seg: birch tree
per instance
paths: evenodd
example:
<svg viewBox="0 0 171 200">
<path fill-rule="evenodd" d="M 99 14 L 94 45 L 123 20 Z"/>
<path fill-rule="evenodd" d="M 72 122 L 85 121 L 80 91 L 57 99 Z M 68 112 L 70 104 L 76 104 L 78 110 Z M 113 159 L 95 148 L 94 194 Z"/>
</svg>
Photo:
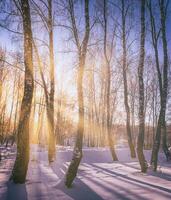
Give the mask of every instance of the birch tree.
<svg viewBox="0 0 171 200">
<path fill-rule="evenodd" d="M 158 120 L 157 124 L 157 128 L 156 132 L 155 139 L 153 146 L 151 162 L 154 171 L 156 171 L 157 170 L 158 156 L 160 145 L 161 135 L 162 137 L 162 142 L 163 150 L 165 154 L 167 159 L 170 157 L 170 153 L 168 150 L 167 142 L 166 137 L 166 107 L 167 103 L 168 87 L 168 49 L 167 44 L 166 27 L 167 11 L 167 7 L 169 2 L 164 0 L 159 0 L 160 17 L 162 39 L 163 51 L 163 72 L 161 73 L 160 69 L 157 64 L 157 69 L 159 82 L 160 90 L 160 111 Z M 151 13 L 151 23 L 153 34 L 155 34 L 154 27 L 155 29 L 154 18 Z M 155 43 L 155 35 L 154 35 L 153 39 Z"/>
<path fill-rule="evenodd" d="M 84 36 L 81 44 L 80 42 L 78 32 L 75 19 L 74 4 L 73 0 L 69 0 L 69 11 L 72 24 L 72 26 L 74 37 L 76 44 L 78 52 L 78 61 L 77 82 L 77 89 L 78 107 L 79 111 L 78 115 L 79 115 L 76 140 L 74 149 L 73 154 L 72 160 L 69 166 L 68 170 L 66 174 L 66 178 L 65 183 L 67 187 L 71 187 L 73 181 L 77 174 L 77 172 L 80 162 L 82 158 L 82 147 L 83 143 L 84 123 L 84 105 L 83 88 L 83 84 L 82 86 L 86 58 L 88 41 L 89 41 L 90 28 L 89 15 L 89 0 L 84 0 L 84 8 L 85 28 Z"/>
<path fill-rule="evenodd" d="M 48 157 L 49 163 L 54 161 L 55 160 L 56 148 L 56 140 L 54 128 L 54 105 L 55 85 L 55 77 L 54 73 L 55 73 L 54 52 L 54 28 L 53 9 L 53 5 L 52 0 L 48 0 L 43 2 L 43 4 L 47 10 L 47 17 L 44 13 L 40 6 L 33 0 L 32 1 L 33 5 L 37 13 L 40 17 L 42 20 L 47 32 L 48 32 L 48 44 L 45 44 L 48 46 L 49 56 L 49 61 L 50 81 L 50 92 L 48 89 L 47 85 L 45 81 L 45 77 L 43 71 L 43 63 L 40 56 L 38 48 L 37 48 L 35 40 L 33 42 L 35 53 L 36 58 L 40 72 L 41 77 L 43 85 L 45 95 L 46 109 L 49 136 L 48 139 Z"/>
<path fill-rule="evenodd" d="M 144 102 L 144 77 L 143 79 L 144 67 L 145 49 L 145 0 L 141 0 L 141 34 L 140 45 L 139 62 L 138 69 L 139 87 L 139 133 L 137 143 L 137 153 L 142 172 L 146 172 L 147 168 L 147 163 L 144 156 L 143 152 L 144 140 L 145 125 L 145 121 Z"/>
<path fill-rule="evenodd" d="M 107 115 L 106 119 L 107 129 L 108 141 L 112 157 L 112 158 L 114 161 L 118 160 L 114 147 L 113 136 L 112 138 L 111 130 L 112 126 L 111 128 L 111 101 L 110 103 L 111 97 L 111 59 L 113 52 L 113 47 L 112 45 L 110 52 L 109 50 L 107 48 L 107 2 L 108 1 L 104 0 L 104 8 L 103 12 L 104 24 L 104 56 L 106 68 L 106 79 L 107 77 L 106 84 L 106 105 Z M 107 51 L 111 53 L 110 54 L 109 56 L 107 53 Z M 111 42 L 112 44 L 113 45 L 113 43 L 114 42 Z"/>
<path fill-rule="evenodd" d="M 124 91 L 124 100 L 126 115 L 126 125 L 128 141 L 129 146 L 131 154 L 131 157 L 134 158 L 136 157 L 135 149 L 133 144 L 132 137 L 130 121 L 130 108 L 128 100 L 128 91 L 127 74 L 127 69 L 128 65 L 127 60 L 127 53 L 126 36 L 126 20 L 128 12 L 129 6 L 131 5 L 127 4 L 129 5 L 124 4 L 127 2 L 124 0 L 121 1 L 121 6 L 122 30 L 122 71 L 123 75 Z"/>
<path fill-rule="evenodd" d="M 30 8 L 28 0 L 22 0 L 18 2 L 14 1 L 14 2 L 22 17 L 23 30 L 24 38 L 24 60 L 25 70 L 24 89 L 24 93 L 21 106 L 19 122 L 17 133 L 17 154 L 14 166 L 12 173 L 11 178 L 15 183 L 25 183 L 29 159 L 29 120 L 31 111 L 33 92 L 34 87 L 33 76 L 33 70 L 32 39 L 31 19 L 30 14 Z"/>
</svg>

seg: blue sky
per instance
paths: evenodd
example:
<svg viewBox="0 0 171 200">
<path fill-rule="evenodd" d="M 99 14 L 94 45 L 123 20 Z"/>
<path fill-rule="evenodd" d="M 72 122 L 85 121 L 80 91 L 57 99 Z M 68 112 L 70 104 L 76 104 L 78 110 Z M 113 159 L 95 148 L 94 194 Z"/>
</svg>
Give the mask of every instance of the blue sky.
<svg viewBox="0 0 171 200">
<path fill-rule="evenodd" d="M 63 53 L 61 52 L 69 49 L 70 50 L 76 51 L 75 47 L 71 41 L 67 41 L 67 40 L 70 36 L 69 32 L 63 28 L 57 27 L 56 27 L 54 31 L 54 46 L 55 64 L 57 88 L 59 88 L 63 87 L 63 89 L 70 93 L 71 96 L 75 96 L 76 98 L 76 83 L 75 68 L 77 61 L 77 57 L 74 56 L 77 54 L 70 52 L 72 53 Z M 21 50 L 22 42 L 18 43 L 13 40 L 12 37 L 14 35 L 3 29 L 0 29 L 1 39 L 0 45 L 4 47 L 9 51 L 16 51 Z M 167 29 L 168 45 L 169 57 L 171 53 L 171 0 L 168 8 L 169 12 L 167 23 Z M 44 30 L 39 30 L 39 26 L 38 28 L 36 24 L 33 27 L 33 33 L 35 30 L 36 34 L 36 37 L 44 38 L 43 37 L 47 38 L 47 32 L 42 31 Z M 149 38 L 151 38 L 150 32 L 146 31 L 146 53 L 148 54 L 152 52 L 153 52 L 152 46 L 150 45 Z M 135 14 L 134 12 L 135 21 L 137 25 L 135 28 L 137 34 L 140 29 L 140 27 L 138 26 L 140 14 L 139 11 L 139 7 L 135 9 Z M 80 12 L 76 11 L 76 15 L 78 15 L 82 16 L 82 17 L 79 24 L 79 31 L 84 28 L 83 27 L 83 3 L 81 6 Z M 91 25 L 92 23 L 92 19 L 95 11 L 94 4 L 95 0 L 90 0 L 90 5 Z M 159 48 L 160 56 L 161 62 L 163 58 L 162 53 L 162 46 L 160 43 Z M 99 33 L 101 31 L 100 35 L 102 36 L 103 35 L 102 30 L 102 28 L 98 28 Z M 159 16 L 156 16 L 156 19 L 160 20 Z M 114 15 L 119 18 L 119 15 L 117 16 L 118 13 Z M 62 23 L 66 23 L 66 21 L 62 21 Z M 136 45 L 138 45 L 140 41 L 138 41 Z M 146 20 L 147 24 L 149 23 L 148 19 L 147 21 Z M 13 26 L 11 26 L 11 28 L 16 28 Z M 56 19 L 59 21 L 60 19 L 61 18 Z M 113 28 L 109 26 L 109 29 Z M 78 25 L 78 20 L 77 23 Z"/>
</svg>

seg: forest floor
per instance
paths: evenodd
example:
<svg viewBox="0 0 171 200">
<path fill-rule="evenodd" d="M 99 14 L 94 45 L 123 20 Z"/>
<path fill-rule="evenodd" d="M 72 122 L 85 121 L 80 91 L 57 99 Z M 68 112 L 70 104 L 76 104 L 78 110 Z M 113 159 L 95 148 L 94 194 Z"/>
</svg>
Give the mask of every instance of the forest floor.
<svg viewBox="0 0 171 200">
<path fill-rule="evenodd" d="M 77 177 L 75 180 L 72 188 L 68 189 L 64 186 L 64 180 L 66 171 L 72 156 L 72 148 L 68 147 L 58 147 L 57 150 L 56 160 L 53 164 L 49 165 L 47 159 L 47 152 L 44 148 L 39 148 L 35 145 L 32 145 L 28 172 L 27 176 L 27 180 L 25 184 L 15 184 L 8 181 L 13 165 L 15 157 L 14 149 L 7 151 L 9 151 L 5 159 L 0 162 L 0 200 L 56 200 L 54 199 L 63 200 L 118 200 L 146 200 L 153 199 L 158 200 L 171 199 L 171 162 L 166 162 L 163 154 L 159 153 L 159 165 L 158 172 L 154 173 L 150 168 L 147 174 L 140 173 L 140 168 L 137 159 L 131 159 L 130 157 L 128 148 L 118 148 L 116 150 L 119 160 L 118 162 L 112 162 L 110 153 L 107 148 L 84 148 L 84 156 L 80 165 Z M 151 151 L 145 151 L 146 158 L 149 162 Z"/>
</svg>

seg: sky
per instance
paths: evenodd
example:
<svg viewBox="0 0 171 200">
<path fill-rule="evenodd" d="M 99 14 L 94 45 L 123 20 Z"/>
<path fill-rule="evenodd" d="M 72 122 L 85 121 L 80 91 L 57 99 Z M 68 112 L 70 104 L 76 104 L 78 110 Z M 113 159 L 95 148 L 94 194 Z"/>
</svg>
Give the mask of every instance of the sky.
<svg viewBox="0 0 171 200">
<path fill-rule="evenodd" d="M 55 65 L 56 83 L 57 90 L 62 87 L 70 95 L 74 97 L 77 95 L 76 90 L 76 69 L 77 57 L 74 56 L 77 55 L 73 52 L 63 52 L 69 50 L 74 51 L 76 50 L 73 42 L 69 41 L 70 33 L 64 28 L 59 27 L 55 27 L 54 32 L 54 45 Z M 0 28 L 1 39 L 0 46 L 5 47 L 9 51 L 13 52 L 21 50 L 22 42 L 17 42 L 14 38 L 14 34 L 10 33 L 10 32 Z M 167 28 L 168 48 L 169 56 L 171 52 L 171 14 L 171 2 L 170 0 L 168 9 L 169 13 L 167 22 L 166 26 Z M 33 27 L 33 32 L 36 32 L 36 37 L 41 38 L 47 38 L 47 33 L 43 29 L 39 31 L 40 28 L 34 24 Z M 81 16 L 79 23 L 79 25 L 77 20 L 77 23 L 79 30 L 83 30 L 83 2 L 80 7 L 80 11 L 76 10 L 76 14 Z M 151 36 L 148 30 L 146 30 L 146 54 L 152 54 L 152 48 L 150 45 L 149 39 Z M 137 25 L 135 28 L 136 30 L 140 28 L 138 25 L 139 21 L 139 9 L 137 6 L 134 10 L 135 24 Z M 90 13 L 91 19 L 90 17 L 91 22 L 95 13 L 95 9 L 94 4 L 96 0 L 90 0 Z M 62 23 L 67 24 L 68 19 L 60 16 L 55 17 L 57 21 Z M 161 60 L 163 59 L 162 52 L 162 46 L 160 43 L 159 48 L 159 53 Z M 12 24 L 14 25 L 10 25 L 10 28 L 16 29 L 16 23 Z M 119 19 L 119 15 L 117 12 L 114 16 Z M 4 17 L 4 15 L 1 11 L 0 19 Z M 148 20 L 146 20 L 146 24 L 150 24 Z M 103 30 L 98 28 L 99 32 Z M 157 1 L 153 0 L 154 4 Z M 110 25 L 113 23 L 109 21 Z M 113 27 L 109 27 L 110 30 Z M 156 16 L 156 20 L 157 18 L 159 16 Z"/>
</svg>

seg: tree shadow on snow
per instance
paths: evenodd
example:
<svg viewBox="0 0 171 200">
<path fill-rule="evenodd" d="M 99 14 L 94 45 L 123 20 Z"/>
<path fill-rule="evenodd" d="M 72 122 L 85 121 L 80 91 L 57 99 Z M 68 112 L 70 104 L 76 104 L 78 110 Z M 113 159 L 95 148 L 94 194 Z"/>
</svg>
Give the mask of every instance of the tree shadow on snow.
<svg viewBox="0 0 171 200">
<path fill-rule="evenodd" d="M 28 200 L 26 188 L 26 185 L 24 184 L 14 184 L 13 182 L 9 181 L 8 180 L 7 187 L 7 191 L 5 200 Z"/>
<path fill-rule="evenodd" d="M 74 183 L 72 187 L 73 188 L 67 188 L 64 184 L 64 180 L 56 187 L 59 189 L 68 196 L 72 198 L 74 200 L 105 200 L 100 196 L 87 185 L 84 183 L 78 178 L 76 178 Z"/>
<path fill-rule="evenodd" d="M 150 171 L 148 170 L 146 174 L 146 176 L 152 176 L 156 177 L 169 181 L 171 181 L 171 174 L 166 173 L 161 171 L 160 173 L 160 171 L 154 172 L 155 171 Z M 138 167 L 138 166 L 133 163 L 135 162 L 131 163 L 132 162 L 128 163 L 121 163 L 122 165 L 127 167 L 135 169 L 140 171 L 140 167 Z"/>
<path fill-rule="evenodd" d="M 140 170 L 140 166 L 137 166 L 137 163 L 133 162 L 129 162 L 123 163 L 125 162 L 119 162 L 119 164 L 120 164 L 127 167 L 138 170 Z M 138 164 L 139 164 L 139 163 L 138 162 Z"/>
<path fill-rule="evenodd" d="M 146 174 L 149 175 L 163 179 L 169 181 L 171 181 L 171 174 L 168 174 L 164 172 L 156 172 L 150 171 Z"/>
<path fill-rule="evenodd" d="M 132 200 L 134 199 L 138 200 L 137 199 L 145 200 L 147 199 L 143 198 L 136 194 L 130 191 L 129 188 L 127 189 L 123 187 L 118 185 L 119 184 L 114 184 L 110 182 L 111 183 L 106 184 L 106 181 L 105 184 L 101 178 L 98 178 L 102 180 L 100 181 L 96 181 L 91 178 L 90 177 L 91 182 L 92 182 L 99 187 L 100 187 L 113 197 L 113 199 L 124 200 Z"/>
<path fill-rule="evenodd" d="M 139 186 L 147 189 L 148 188 L 149 190 L 153 189 L 151 190 L 158 189 L 154 191 L 156 192 L 155 193 L 159 192 L 157 191 L 166 192 L 170 194 L 164 194 L 162 195 L 169 197 L 170 199 L 171 195 L 171 189 L 170 189 L 157 185 L 144 181 L 139 180 L 135 178 L 129 177 L 127 175 L 121 174 L 117 172 L 112 171 L 96 165 L 94 164 L 92 164 L 92 166 L 100 169 L 103 170 L 109 174 L 111 175 L 109 176 L 114 176 L 115 178 L 123 180 L 125 182 L 130 182 L 132 184 L 139 185 Z"/>
</svg>

